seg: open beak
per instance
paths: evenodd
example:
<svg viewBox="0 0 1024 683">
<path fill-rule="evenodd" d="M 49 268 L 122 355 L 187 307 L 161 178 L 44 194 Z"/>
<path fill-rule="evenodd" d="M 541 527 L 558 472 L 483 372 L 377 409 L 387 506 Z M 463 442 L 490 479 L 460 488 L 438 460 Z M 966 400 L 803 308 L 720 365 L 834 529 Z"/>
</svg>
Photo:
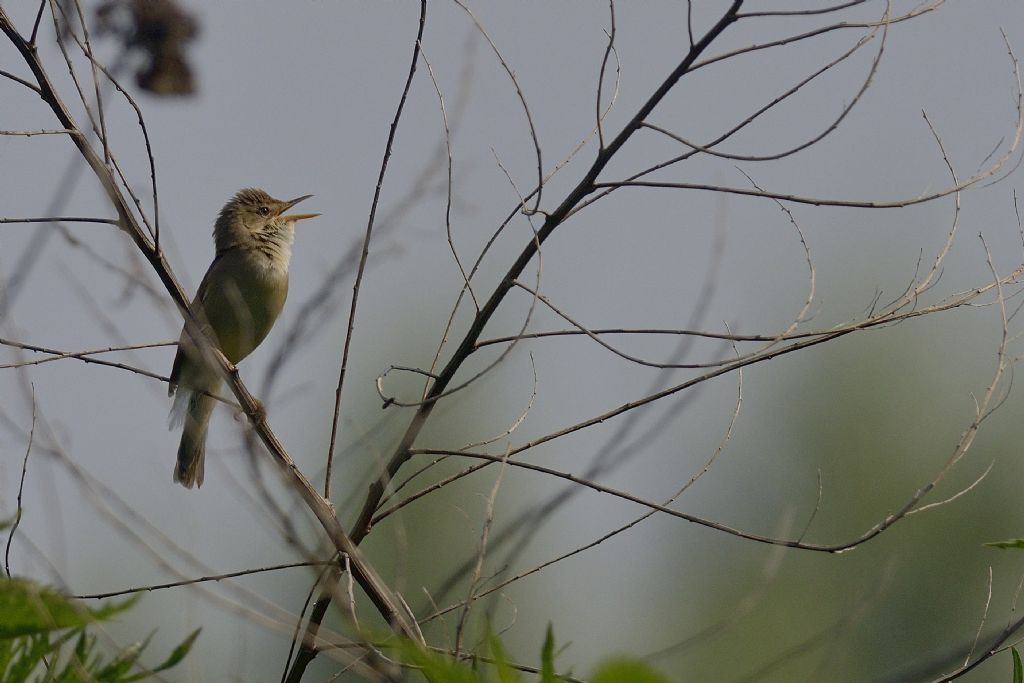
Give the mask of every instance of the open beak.
<svg viewBox="0 0 1024 683">
<path fill-rule="evenodd" d="M 279 218 L 287 222 L 292 222 L 316 217 L 322 214 L 318 213 L 302 213 L 304 214 L 279 215 Z M 289 209 L 300 202 L 313 196 L 314 195 L 305 195 L 286 202 L 280 213 L 282 214 Z"/>
</svg>

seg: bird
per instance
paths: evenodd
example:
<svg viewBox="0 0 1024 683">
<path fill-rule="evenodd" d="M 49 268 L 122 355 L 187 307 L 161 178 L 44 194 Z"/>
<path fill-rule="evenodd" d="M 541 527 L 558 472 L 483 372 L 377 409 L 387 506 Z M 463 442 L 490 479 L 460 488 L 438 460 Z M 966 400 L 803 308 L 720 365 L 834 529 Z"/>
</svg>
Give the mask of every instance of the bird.
<svg viewBox="0 0 1024 683">
<path fill-rule="evenodd" d="M 306 195 L 290 200 L 278 200 L 259 188 L 241 189 L 223 206 L 214 225 L 215 256 L 202 280 L 191 306 L 198 324 L 214 340 L 228 361 L 235 365 L 249 355 L 266 337 L 282 309 L 288 293 L 288 272 L 296 222 L 321 215 L 316 213 L 285 214 L 291 207 L 313 196 Z M 174 397 L 171 413 L 171 428 L 183 427 L 172 480 L 190 489 L 203 484 L 206 433 L 222 380 L 220 371 L 191 335 L 187 324 L 182 328 L 170 376 L 169 395 Z"/>
</svg>

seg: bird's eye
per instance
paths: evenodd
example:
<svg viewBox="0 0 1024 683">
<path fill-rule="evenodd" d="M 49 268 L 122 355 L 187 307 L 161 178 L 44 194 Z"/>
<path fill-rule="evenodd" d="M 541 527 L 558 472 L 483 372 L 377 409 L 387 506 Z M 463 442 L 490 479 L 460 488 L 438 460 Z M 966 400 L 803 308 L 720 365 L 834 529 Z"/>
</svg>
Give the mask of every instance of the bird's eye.
<svg viewBox="0 0 1024 683">
<path fill-rule="evenodd" d="M 261 206 L 258 210 L 261 215 L 265 216 L 269 215 L 270 211 L 268 207 L 264 206 Z"/>
</svg>

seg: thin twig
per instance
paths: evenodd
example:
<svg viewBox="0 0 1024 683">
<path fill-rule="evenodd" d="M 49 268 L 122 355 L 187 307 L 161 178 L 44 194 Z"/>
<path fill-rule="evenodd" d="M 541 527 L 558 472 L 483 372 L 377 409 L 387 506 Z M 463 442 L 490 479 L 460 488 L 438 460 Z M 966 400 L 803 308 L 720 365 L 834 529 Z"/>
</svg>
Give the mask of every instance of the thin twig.
<svg viewBox="0 0 1024 683">
<path fill-rule="evenodd" d="M 986 599 L 984 604 L 983 611 L 974 640 L 970 649 L 966 656 L 963 666 L 967 666 L 972 658 L 976 648 L 986 621 L 988 614 L 992 596 L 993 576 L 992 566 L 988 566 Z"/>
<path fill-rule="evenodd" d="M 16 511 L 6 543 L 4 561 L 4 567 L 8 577 L 12 577 L 10 566 L 10 552 L 14 535 L 20 524 L 23 514 L 23 494 L 27 471 L 27 465 L 34 439 L 36 423 L 36 412 L 35 389 L 32 384 L 32 407 L 31 424 L 21 472 L 16 500 Z"/>
<path fill-rule="evenodd" d="M 484 560 L 486 555 L 489 536 L 494 517 L 495 501 L 506 471 L 507 459 L 507 450 L 506 457 L 492 487 L 491 492 L 486 502 L 485 513 L 477 549 L 475 565 L 470 579 L 467 598 L 463 602 L 456 628 L 455 643 L 455 653 L 461 652 L 465 626 L 469 616 L 470 610 L 475 598 L 475 592 L 480 581 Z"/>
<path fill-rule="evenodd" d="M 340 412 L 351 344 L 354 335 L 355 319 L 361 285 L 368 257 L 375 221 L 376 213 L 398 126 L 415 73 L 419 58 L 421 42 L 425 25 L 427 5 L 426 0 L 421 0 L 417 34 L 413 47 L 411 63 L 397 108 L 391 124 L 383 155 L 366 228 L 352 296 L 335 397 L 331 431 L 326 462 L 324 490 L 324 498 L 330 500 L 331 483 Z"/>
<path fill-rule="evenodd" d="M 142 592 L 147 592 L 208 582 L 218 582 L 226 579 L 260 573 L 276 571 L 290 568 L 314 566 L 334 566 L 337 562 L 328 562 L 304 561 L 298 562 L 281 564 L 226 573 L 166 583 L 141 586 L 114 591 L 99 593 L 82 594 L 71 596 L 77 599 L 102 599 Z"/>
<path fill-rule="evenodd" d="M 9 223 L 59 223 L 63 222 L 70 223 L 93 223 L 120 226 L 120 219 L 112 219 L 92 217 L 72 217 L 60 216 L 58 217 L 40 217 L 8 218 L 0 217 L 0 224 Z"/>
<path fill-rule="evenodd" d="M 609 0 L 610 29 L 606 32 L 608 39 L 600 67 L 595 102 L 595 111 L 596 125 L 599 143 L 599 149 L 604 149 L 603 116 L 601 106 L 603 82 L 604 84 L 605 73 L 609 58 L 615 48 L 616 25 L 614 0 Z"/>
<path fill-rule="evenodd" d="M 465 287 L 468 291 L 476 310 L 479 311 L 479 305 L 468 275 L 455 247 L 452 231 L 452 221 L 451 217 L 453 200 L 453 160 L 450 129 L 443 95 L 431 64 L 421 44 L 420 54 L 438 98 L 444 133 L 444 144 L 447 164 L 445 218 L 446 235 L 450 251 L 461 275 Z"/>
<path fill-rule="evenodd" d="M 65 135 L 76 134 L 76 131 L 65 129 L 40 129 L 36 130 L 0 130 L 0 136 L 23 136 L 28 137 L 42 135 Z"/>
</svg>

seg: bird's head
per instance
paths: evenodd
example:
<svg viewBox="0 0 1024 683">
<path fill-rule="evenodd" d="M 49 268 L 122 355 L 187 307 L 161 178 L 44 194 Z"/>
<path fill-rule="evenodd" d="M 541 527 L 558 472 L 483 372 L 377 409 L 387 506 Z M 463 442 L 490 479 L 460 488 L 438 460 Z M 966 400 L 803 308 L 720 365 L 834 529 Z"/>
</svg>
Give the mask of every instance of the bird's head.
<svg viewBox="0 0 1024 683">
<path fill-rule="evenodd" d="M 214 236 L 218 252 L 238 246 L 246 246 L 256 242 L 286 240 L 290 243 L 295 222 L 321 215 L 317 213 L 287 214 L 285 212 L 298 203 L 313 196 L 306 195 L 290 200 L 279 200 L 272 197 L 265 191 L 253 188 L 245 188 L 236 193 L 222 208 L 214 228 Z"/>
</svg>

